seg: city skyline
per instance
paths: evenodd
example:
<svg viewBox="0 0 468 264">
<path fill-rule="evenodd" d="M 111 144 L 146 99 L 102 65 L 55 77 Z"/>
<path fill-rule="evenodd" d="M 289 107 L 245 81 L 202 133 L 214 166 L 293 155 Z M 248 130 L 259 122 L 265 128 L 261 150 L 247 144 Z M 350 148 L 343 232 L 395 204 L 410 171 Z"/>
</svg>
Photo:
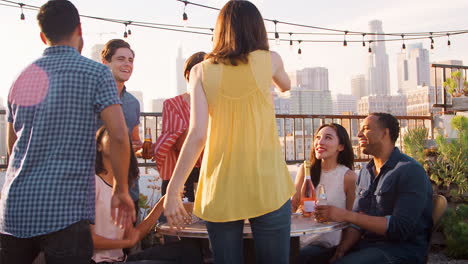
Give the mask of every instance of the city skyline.
<svg viewBox="0 0 468 264">
<path fill-rule="evenodd" d="M 310 1 L 296 0 L 292 4 L 277 0 L 267 1 L 257 0 L 252 2 L 256 4 L 264 17 L 304 24 L 358 31 L 368 31 L 368 23 L 372 20 L 377 19 L 382 21 L 384 32 L 411 32 L 449 30 L 468 28 L 468 22 L 459 19 L 468 8 L 468 1 L 456 0 L 445 6 L 434 0 L 394 1 L 390 3 L 376 3 L 369 0 L 362 1 L 358 6 L 352 1 L 345 2 L 334 0 L 324 3 L 311 3 Z M 177 85 L 176 70 L 176 60 L 179 47 L 183 50 L 182 58 L 186 58 L 196 51 L 209 51 L 211 47 L 211 37 L 146 29 L 129 26 L 133 34 L 127 39 L 136 53 L 134 73 L 127 86 L 130 91 L 142 91 L 144 96 L 145 111 L 150 111 L 152 99 L 176 96 Z M 302 54 L 298 59 L 296 42 L 291 50 L 285 41 L 278 46 L 271 40 L 270 47 L 282 56 L 288 73 L 308 67 L 323 67 L 329 70 L 329 88 L 333 94 L 351 94 L 351 76 L 366 73 L 367 47 L 363 48 L 360 43 L 348 43 L 348 47 L 343 47 L 342 43 L 305 43 L 301 44 Z M 5 40 L 0 43 L 0 47 L 5 52 L 4 63 L 0 65 L 2 76 L 0 80 L 0 97 L 6 100 L 11 83 L 26 65 L 41 55 L 45 46 L 40 42 L 37 24 L 35 20 L 36 11 L 25 10 L 26 21 L 19 20 L 20 9 L 1 6 L 0 11 L 0 22 L 7 26 L 3 29 Z M 106 17 L 175 24 L 182 24 L 183 3 L 175 1 L 132 3 L 118 0 L 114 1 L 104 0 L 98 2 L 90 1 L 72 1 L 82 14 Z M 85 47 L 82 54 L 90 58 L 94 44 L 102 44 L 112 38 L 122 38 L 124 27 L 120 25 L 82 18 Z M 468 61 L 468 54 L 463 50 L 468 44 L 468 35 L 450 36 L 452 44 L 450 48 L 446 46 L 447 38 L 435 38 L 435 48 L 430 55 L 430 61 L 457 60 Z M 188 5 L 189 25 L 213 27 L 218 12 Z M 398 88 L 397 77 L 397 56 L 401 51 L 401 42 L 386 42 L 386 49 L 389 56 L 390 84 L 391 94 L 395 94 Z M 222 7 L 225 1 L 217 0 L 198 1 L 211 6 Z M 305 31 L 307 30 L 278 25 L 278 31 Z M 424 48 L 429 49 L 430 43 L 429 39 L 417 41 L 407 41 L 407 45 L 412 43 L 421 42 Z M 40 6 L 46 1 L 25 1 L 25 3 Z M 268 31 L 273 31 L 273 23 L 265 22 Z"/>
</svg>

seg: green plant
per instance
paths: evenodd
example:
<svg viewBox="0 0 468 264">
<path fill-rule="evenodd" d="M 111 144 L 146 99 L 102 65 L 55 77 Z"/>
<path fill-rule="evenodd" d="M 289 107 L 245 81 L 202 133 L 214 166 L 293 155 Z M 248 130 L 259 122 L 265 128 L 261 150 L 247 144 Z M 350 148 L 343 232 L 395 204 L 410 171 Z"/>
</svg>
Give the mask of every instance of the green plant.
<svg viewBox="0 0 468 264">
<path fill-rule="evenodd" d="M 468 96 L 468 83 L 466 79 L 466 77 L 462 77 L 462 75 L 460 71 L 456 71 L 451 73 L 451 77 L 447 78 L 445 82 L 443 84 L 444 87 L 446 87 L 448 93 L 449 93 L 454 97 L 459 97 L 463 95 Z"/>
<path fill-rule="evenodd" d="M 443 217 L 442 222 L 443 232 L 445 236 L 447 245 L 446 252 L 450 257 L 457 258 L 461 258 L 465 259 L 468 258 L 468 204 L 461 204 L 455 209 L 448 209 L 446 215 Z"/>
<path fill-rule="evenodd" d="M 421 127 L 417 127 L 407 131 L 403 138 L 404 149 L 407 154 L 415 159 L 422 164 L 424 163 L 424 156 L 425 158 L 424 152 L 425 144 L 428 134 L 428 129 Z"/>
<path fill-rule="evenodd" d="M 442 187 L 449 191 L 448 195 L 457 196 L 462 199 L 466 196 L 463 195 L 468 191 L 468 183 L 467 179 L 468 171 L 468 118 L 463 116 L 455 116 L 451 122 L 451 126 L 458 131 L 458 138 L 451 140 L 440 135 L 435 139 L 438 146 L 438 157 L 431 161 L 427 161 L 431 170 L 431 179 L 440 187 Z"/>
</svg>

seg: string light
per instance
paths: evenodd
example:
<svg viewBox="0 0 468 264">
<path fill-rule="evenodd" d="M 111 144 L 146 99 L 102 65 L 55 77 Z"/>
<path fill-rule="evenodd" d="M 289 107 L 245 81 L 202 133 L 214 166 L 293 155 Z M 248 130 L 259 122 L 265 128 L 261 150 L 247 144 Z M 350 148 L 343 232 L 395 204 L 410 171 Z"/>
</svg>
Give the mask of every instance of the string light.
<svg viewBox="0 0 468 264">
<path fill-rule="evenodd" d="M 374 41 L 370 40 L 369 42 L 369 46 L 368 51 L 370 54 L 372 52 L 371 43 Z"/>
<path fill-rule="evenodd" d="M 298 49 L 298 54 L 301 55 L 302 54 L 301 45 L 300 47 L 302 40 L 299 40 L 298 43 L 299 48 Z"/>
<path fill-rule="evenodd" d="M 289 47 L 291 51 L 293 47 L 292 34 L 294 34 L 290 32 L 289 35 L 290 40 L 289 41 Z"/>
<path fill-rule="evenodd" d="M 21 11 L 20 19 L 23 20 L 25 20 L 25 16 L 23 12 L 23 6 L 26 4 L 20 3 L 19 4 Z"/>
<path fill-rule="evenodd" d="M 450 35 L 451 34 L 447 33 L 447 39 L 448 37 L 447 45 L 450 47 L 451 46 Z"/>
<path fill-rule="evenodd" d="M 275 39 L 276 45 L 280 45 L 280 41 L 279 34 L 277 31 L 277 22 L 279 21 L 275 20 L 273 22 L 275 27 L 275 31 L 274 36 L 275 34 Z"/>
<path fill-rule="evenodd" d="M 401 35 L 403 44 L 402 45 L 402 49 L 405 50 L 406 48 L 406 46 L 404 40 L 404 34 Z"/>
<path fill-rule="evenodd" d="M 128 22 L 124 23 L 125 27 L 125 31 L 124 32 L 123 37 L 126 38 L 128 37 L 127 28 L 128 23 L 126 23 Z"/>
<path fill-rule="evenodd" d="M 212 33 L 211 39 L 212 43 L 214 39 L 214 30 L 215 29 L 211 28 L 210 29 Z"/>
<path fill-rule="evenodd" d="M 429 37 L 431 41 L 430 48 L 432 51 L 434 48 L 434 41 L 432 35 L 434 33 L 430 32 L 430 35 L 432 36 Z"/>
<path fill-rule="evenodd" d="M 345 31 L 344 36 L 343 46 L 347 46 L 347 43 L 346 36 L 348 33 L 348 31 Z"/>
<path fill-rule="evenodd" d="M 183 16 L 183 20 L 184 26 L 186 26 L 188 22 L 188 17 L 186 12 L 186 8 L 188 3 L 187 1 L 184 1 Z"/>
<path fill-rule="evenodd" d="M 365 38 L 366 34 L 367 33 L 363 33 L 362 36 L 363 41 L 362 42 L 362 46 L 365 47 L 366 46 L 364 38 Z"/>
</svg>

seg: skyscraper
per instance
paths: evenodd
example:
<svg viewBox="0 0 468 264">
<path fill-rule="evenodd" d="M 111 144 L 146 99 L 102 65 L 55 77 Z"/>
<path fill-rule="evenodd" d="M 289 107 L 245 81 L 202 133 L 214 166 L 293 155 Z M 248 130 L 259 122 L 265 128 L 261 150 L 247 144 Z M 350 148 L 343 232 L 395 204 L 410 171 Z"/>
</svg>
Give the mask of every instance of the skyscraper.
<svg viewBox="0 0 468 264">
<path fill-rule="evenodd" d="M 352 76 L 351 83 L 351 87 L 352 95 L 356 97 L 359 101 L 360 98 L 368 95 L 367 86 L 367 82 L 364 74 L 360 74 Z"/>
<path fill-rule="evenodd" d="M 329 89 L 328 73 L 328 69 L 323 67 L 315 67 L 313 68 L 305 68 L 296 72 L 296 81 L 298 87 L 321 91 L 328 91 Z"/>
<path fill-rule="evenodd" d="M 344 94 L 337 94 L 334 99 L 333 102 L 333 106 L 334 114 L 341 115 L 347 113 L 357 113 L 357 99 L 354 95 Z"/>
<path fill-rule="evenodd" d="M 428 50 L 423 48 L 422 43 L 418 43 L 409 45 L 406 52 L 402 52 L 398 54 L 397 63 L 398 87 L 398 93 L 407 93 L 412 90 L 417 88 L 417 86 L 422 86 L 429 85 L 430 81 L 429 58 L 429 54 Z"/>
<path fill-rule="evenodd" d="M 386 38 L 382 35 L 370 35 L 370 39 L 372 42 L 370 45 L 371 51 L 368 58 L 367 77 L 368 83 L 368 87 L 369 95 L 389 95 L 390 91 L 389 68 L 388 55 L 386 52 L 385 42 L 383 40 Z M 369 32 L 374 33 L 383 33 L 382 26 L 382 22 L 378 20 L 373 20 L 369 22 Z"/>
<path fill-rule="evenodd" d="M 183 71 L 184 70 L 185 58 L 182 57 L 182 48 L 183 47 L 179 46 L 176 59 L 176 89 L 177 95 L 187 92 L 187 86 Z"/>
</svg>

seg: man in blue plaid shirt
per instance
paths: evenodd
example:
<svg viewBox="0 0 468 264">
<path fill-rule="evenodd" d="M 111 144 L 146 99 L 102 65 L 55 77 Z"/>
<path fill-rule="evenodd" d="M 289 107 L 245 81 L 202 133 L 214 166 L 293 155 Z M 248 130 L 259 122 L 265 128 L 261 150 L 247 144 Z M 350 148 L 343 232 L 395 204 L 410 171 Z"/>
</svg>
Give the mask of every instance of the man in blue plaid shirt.
<svg viewBox="0 0 468 264">
<path fill-rule="evenodd" d="M 37 17 L 41 31 L 41 40 L 49 46 L 44 52 L 43 56 L 24 69 L 11 87 L 8 99 L 8 149 L 11 156 L 0 201 L 0 263 L 31 263 L 40 251 L 44 252 L 47 263 L 89 263 L 93 252 L 93 248 L 89 224 L 94 222 L 95 208 L 95 197 L 94 168 L 96 149 L 95 143 L 96 119 L 100 116 L 106 126 L 109 133 L 111 150 L 114 154 L 111 158 L 113 170 L 116 175 L 111 206 L 115 222 L 123 226 L 135 220 L 134 205 L 128 193 L 127 175 L 128 175 L 130 147 L 128 134 L 121 108 L 114 79 L 108 67 L 80 56 L 83 43 L 80 19 L 77 9 L 68 0 L 51 0 L 42 6 Z"/>
</svg>

